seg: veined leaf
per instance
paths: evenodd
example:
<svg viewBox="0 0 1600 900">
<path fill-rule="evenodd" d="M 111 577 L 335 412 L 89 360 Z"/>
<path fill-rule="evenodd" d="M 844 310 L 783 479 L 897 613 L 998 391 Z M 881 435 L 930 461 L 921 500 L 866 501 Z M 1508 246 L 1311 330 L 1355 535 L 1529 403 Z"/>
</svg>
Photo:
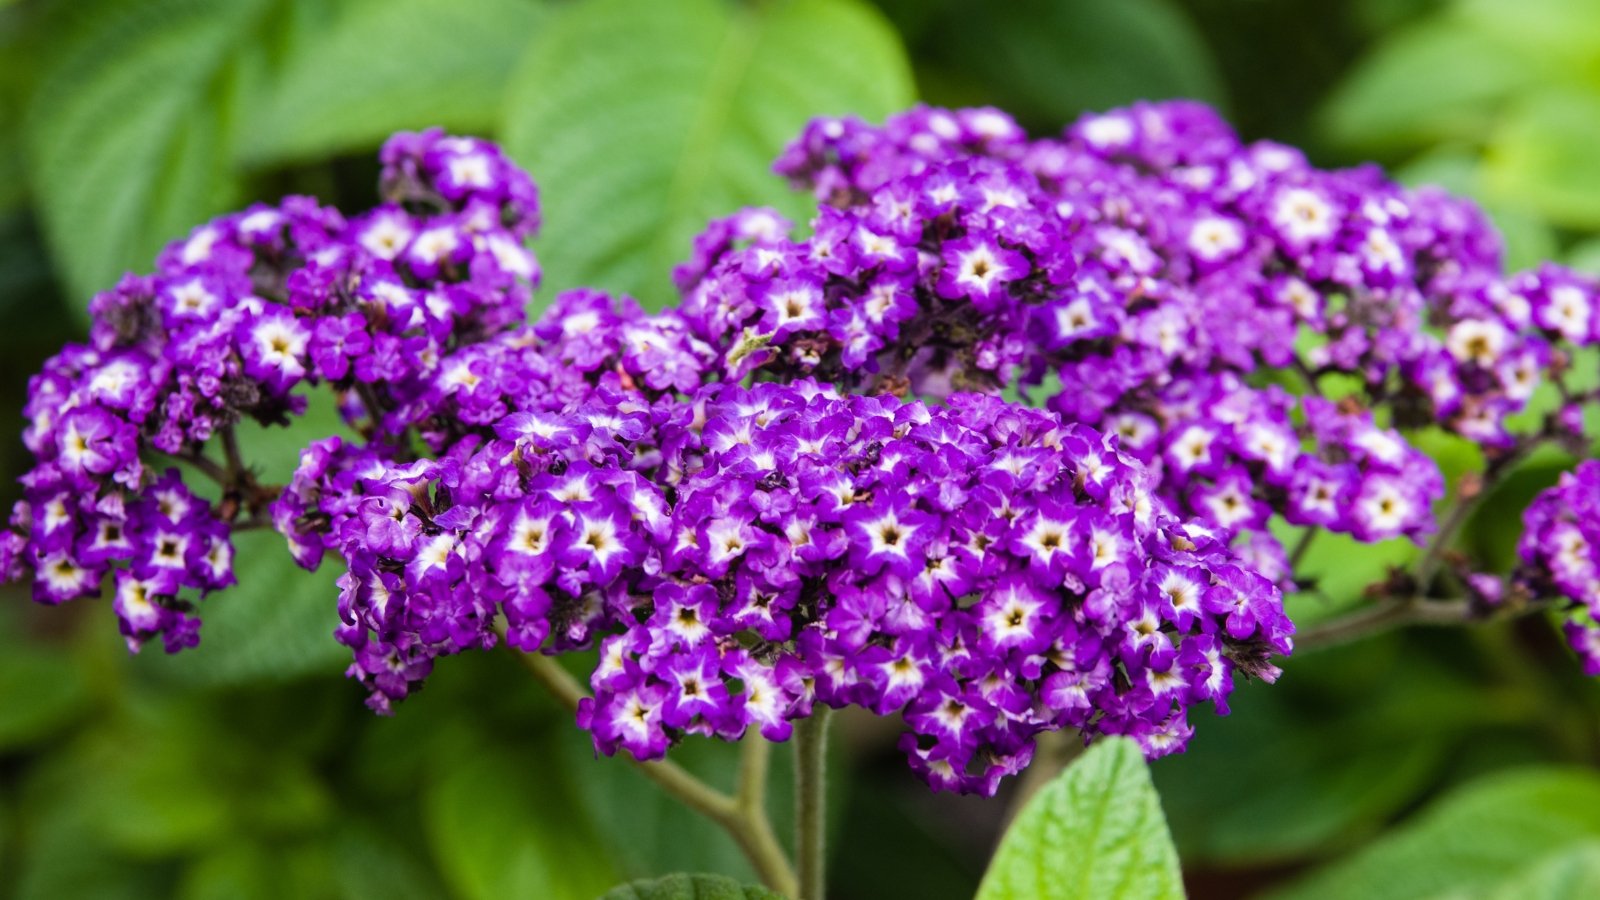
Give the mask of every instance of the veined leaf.
<svg viewBox="0 0 1600 900">
<path fill-rule="evenodd" d="M 452 752 L 442 753 L 434 769 L 439 775 L 425 796 L 428 836 L 443 875 L 457 896 L 477 900 L 519 897 L 583 900 L 594 897 L 618 881 L 587 820 L 581 814 L 561 775 L 549 740 L 513 755 L 500 747 L 479 742 L 464 730 L 462 739 L 452 742 Z"/>
<path fill-rule="evenodd" d="M 269 0 L 210 2 L 203 0 L 157 0 L 146 4 L 92 3 L 74 11 L 57 54 L 46 65 L 27 120 L 25 138 L 32 179 L 50 248 L 71 291 L 84 300 L 131 268 L 147 269 L 154 252 L 236 198 L 223 134 L 234 105 L 231 74 L 237 56 L 259 19 L 272 8 Z"/>
<path fill-rule="evenodd" d="M 781 896 L 763 887 L 743 884 L 725 876 L 681 873 L 654 879 L 639 880 L 616 888 L 602 895 L 601 900 L 782 900 Z"/>
<path fill-rule="evenodd" d="M 810 200 L 792 195 L 768 169 L 781 148 L 815 115 L 852 113 L 877 120 L 912 100 L 910 76 L 897 38 L 876 13 L 853 0 L 813 0 L 738 7 L 716 0 L 664 4 L 643 0 L 606 0 L 569 7 L 543 30 L 509 89 L 503 137 L 510 154 L 529 169 L 543 189 L 548 227 L 537 244 L 552 289 L 582 284 L 635 295 L 657 308 L 671 296 L 670 268 L 688 255 L 691 239 L 708 220 L 752 203 L 779 205 L 803 223 Z"/>
<path fill-rule="evenodd" d="M 439 126 L 458 132 L 485 133 L 497 125 L 506 81 L 545 12 L 540 0 L 297 0 L 282 59 L 274 63 L 260 104 L 240 126 L 239 156 L 243 163 L 255 165 L 320 157 L 332 153 L 375 146 L 394 131 Z"/>
<path fill-rule="evenodd" d="M 1096 900 L 1178 898 L 1184 895 L 1176 853 L 1142 755 L 1136 744 L 1122 737 L 1098 742 L 1028 802 L 1004 836 L 977 895 L 980 900 Z"/>
<path fill-rule="evenodd" d="M 1503 774 L 1474 783 L 1445 798 L 1414 822 L 1351 857 L 1328 866 L 1295 885 L 1272 895 L 1279 900 L 1313 900 L 1354 897 L 1370 900 L 1406 900 L 1435 897 L 1453 891 L 1465 891 L 1509 877 L 1529 865 L 1600 836 L 1600 776 L 1586 770 L 1538 769 Z"/>
</svg>

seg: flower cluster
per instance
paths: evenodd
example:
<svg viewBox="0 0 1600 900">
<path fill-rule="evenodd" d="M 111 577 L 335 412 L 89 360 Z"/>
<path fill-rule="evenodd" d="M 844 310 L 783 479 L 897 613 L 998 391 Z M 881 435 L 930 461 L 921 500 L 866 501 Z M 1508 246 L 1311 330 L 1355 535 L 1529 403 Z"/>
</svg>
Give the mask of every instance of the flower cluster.
<svg viewBox="0 0 1600 900">
<path fill-rule="evenodd" d="M 581 717 L 600 749 L 654 759 L 685 733 L 737 738 L 750 726 L 780 741 L 815 702 L 904 714 L 911 763 L 938 787 L 985 792 L 1026 764 L 1037 731 L 1066 727 L 1134 736 L 1152 756 L 1182 748 L 1189 735 L 1183 710 L 1205 700 L 1224 708 L 1234 669 L 1272 678 L 1269 655 L 1289 653 L 1291 628 L 1274 585 L 1238 562 L 1223 544 L 1159 511 L 1144 472 L 1095 431 L 988 397 L 961 394 L 947 407 L 846 395 L 805 380 L 792 385 L 712 386 L 655 401 L 602 388 L 560 413 L 517 412 L 502 419 L 489 441 L 464 441 L 437 462 L 393 463 L 367 456 L 337 467 L 338 442 L 311 448 L 296 482 L 317 483 L 349 567 L 341 598 L 345 639 L 379 710 L 409 693 L 439 655 L 490 644 L 497 606 L 511 645 L 553 653 L 599 640 L 602 655 Z"/>
<path fill-rule="evenodd" d="M 823 371 L 834 357 L 859 381 L 928 396 L 951 384 L 976 388 L 989 379 L 1034 391 L 1065 417 L 1118 433 L 1127 449 L 1162 472 L 1161 493 L 1175 509 L 1258 545 L 1265 560 L 1284 556 L 1264 527 L 1270 515 L 1371 540 L 1428 534 L 1444 483 L 1435 465 L 1395 430 L 1437 425 L 1482 445 L 1491 457 L 1511 457 L 1524 439 L 1508 425 L 1544 382 L 1561 387 L 1576 350 L 1600 342 L 1600 287 L 1556 265 L 1509 277 L 1502 272 L 1498 239 L 1478 209 L 1433 189 L 1405 190 L 1371 167 L 1342 171 L 1315 170 L 1297 150 L 1269 142 L 1245 144 L 1208 107 L 1175 101 L 1087 116 L 1056 139 L 1030 140 L 999 110 L 913 110 L 877 127 L 849 119 L 817 119 L 781 157 L 776 169 L 821 200 L 813 237 L 796 243 L 755 228 L 742 249 L 727 239 L 707 242 L 685 280 L 686 308 L 744 312 L 709 320 L 733 352 L 758 344 L 780 373 Z M 816 315 L 776 318 L 769 297 L 773 274 L 796 274 L 815 289 Z M 1563 407 L 1545 418 L 1541 435 L 1581 446 L 1583 397 L 1563 392 Z M 1260 376 L 1282 372 L 1306 394 L 1296 398 Z"/>
<path fill-rule="evenodd" d="M 1524 513 L 1525 531 L 1518 548 L 1523 567 L 1518 574 L 1519 585 L 1533 597 L 1558 597 L 1572 607 L 1572 615 L 1564 626 L 1567 638 L 1589 675 L 1600 675 L 1600 461 L 1592 460 L 1580 464 L 1573 472 L 1563 474 L 1558 484 L 1539 495 Z"/>
<path fill-rule="evenodd" d="M 230 530 L 272 524 L 303 567 L 341 559 L 338 632 L 373 708 L 383 713 L 421 686 L 439 657 L 499 644 L 548 655 L 597 645 L 600 659 L 578 717 L 601 751 L 657 758 L 684 735 L 784 737 L 818 703 L 900 716 L 909 763 L 935 787 L 984 793 L 1027 764 L 1040 731 L 1131 735 L 1153 757 L 1185 746 L 1191 705 L 1225 706 L 1236 674 L 1272 679 L 1294 644 L 1280 590 L 1297 584 L 1292 560 L 1266 527 L 1273 518 L 1371 541 L 1429 536 L 1445 479 L 1412 437 L 1438 427 L 1481 446 L 1491 476 L 1543 441 L 1585 445 L 1583 413 L 1598 394 L 1568 381 L 1577 354 L 1600 343 L 1600 286 L 1558 266 L 1506 276 L 1496 236 L 1470 203 L 1389 183 L 1375 168 L 1322 172 L 1284 145 L 1243 142 L 1205 106 L 1164 102 L 1086 117 L 1057 137 L 1032 140 L 1001 111 L 916 109 L 876 127 L 845 118 L 814 121 L 776 167 L 820 202 L 805 236 L 771 209 L 749 209 L 711 223 L 673 274 L 683 301 L 657 314 L 593 289 L 565 292 L 532 324 L 523 315 L 540 270 L 524 243 L 540 224 L 535 186 L 491 144 L 431 132 L 397 135 L 382 150 L 381 206 L 350 219 L 302 197 L 220 218 L 163 252 L 151 277 L 131 277 L 94 301 L 90 344 L 66 348 L 32 383 L 25 440 L 38 462 L 0 542 L 0 577 L 29 577 L 47 603 L 93 594 L 114 571 L 117 611 L 132 648 L 158 635 L 174 650 L 198 639 L 192 600 L 232 581 Z M 1516 590 L 1564 598 L 1588 614 L 1568 630 L 1588 665 L 1600 672 L 1600 599 L 1596 599 L 1600 469 L 1587 463 L 1529 509 Z M 258 485 L 234 429 L 243 420 L 276 425 L 304 410 L 309 386 L 328 387 L 353 434 L 312 442 L 288 486 Z M 1506 593 L 1499 580 L 1464 566 L 1456 573 L 1480 599 Z M 209 476 L 217 490 L 191 493 L 184 474 Z M 1555 399 L 1526 416 L 1540 386 Z M 1001 400 L 1011 390 L 1048 410 Z"/>
<path fill-rule="evenodd" d="M 65 348 L 30 382 L 24 440 L 37 462 L 0 544 L 0 574 L 16 577 L 32 571 L 36 598 L 52 604 L 99 593 L 107 573 L 115 572 L 115 609 L 131 648 L 160 635 L 170 651 L 195 644 L 198 625 L 188 591 L 202 596 L 233 582 L 230 529 L 263 523 L 273 490 L 258 484 L 240 456 L 235 426 L 244 421 L 279 425 L 306 408 L 302 383 L 326 384 L 341 394 L 350 421 L 377 428 L 375 405 L 413 396 L 429 384 L 441 353 L 519 323 L 538 270 L 522 241 L 538 224 L 534 185 L 490 143 L 430 133 L 397 136 L 384 150 L 384 188 L 391 201 L 353 221 L 302 196 L 216 219 L 161 252 L 152 276 L 130 276 L 92 301 L 90 343 Z M 216 495 L 203 499 L 190 491 L 175 464 L 216 481 Z"/>
</svg>

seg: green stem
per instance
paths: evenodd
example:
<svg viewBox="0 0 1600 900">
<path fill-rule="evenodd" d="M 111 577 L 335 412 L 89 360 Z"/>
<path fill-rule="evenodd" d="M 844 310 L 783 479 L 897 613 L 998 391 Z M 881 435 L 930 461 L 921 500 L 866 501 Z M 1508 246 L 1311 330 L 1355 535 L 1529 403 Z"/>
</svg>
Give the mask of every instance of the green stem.
<svg viewBox="0 0 1600 900">
<path fill-rule="evenodd" d="M 1295 641 L 1297 651 L 1335 646 L 1394 629 L 1416 625 L 1431 626 L 1457 626 L 1503 620 L 1548 609 L 1556 602 L 1542 599 L 1513 603 L 1487 611 L 1466 600 L 1442 600 L 1417 597 L 1408 597 L 1390 600 L 1362 608 L 1350 614 L 1312 625 L 1296 634 Z"/>
<path fill-rule="evenodd" d="M 771 746 L 759 733 L 749 732 L 743 739 L 739 786 L 735 800 L 737 820 L 722 824 L 734 838 L 765 884 L 782 894 L 794 896 L 798 888 L 796 875 L 776 835 L 766 811 L 765 794 Z"/>
<path fill-rule="evenodd" d="M 1311 625 L 1295 636 L 1295 646 L 1298 651 L 1336 646 L 1368 636 L 1410 625 L 1457 625 L 1472 621 L 1473 610 L 1466 601 L 1442 601 L 1417 598 L 1406 598 L 1366 606 L 1348 615 Z"/>
<path fill-rule="evenodd" d="M 796 763 L 796 856 L 799 879 L 798 900 L 825 900 L 825 810 L 826 788 L 825 764 L 827 726 L 830 709 L 820 703 L 815 706 L 811 717 L 796 722 L 794 732 Z"/>
<path fill-rule="evenodd" d="M 765 812 L 765 791 L 770 745 L 756 733 L 745 737 L 737 795 L 732 796 L 713 788 L 671 760 L 641 761 L 626 755 L 638 770 L 667 793 L 729 833 L 765 884 L 776 892 L 794 897 L 798 881 Z M 575 711 L 588 692 L 553 658 L 538 653 L 516 653 L 523 666 L 567 708 Z"/>
</svg>

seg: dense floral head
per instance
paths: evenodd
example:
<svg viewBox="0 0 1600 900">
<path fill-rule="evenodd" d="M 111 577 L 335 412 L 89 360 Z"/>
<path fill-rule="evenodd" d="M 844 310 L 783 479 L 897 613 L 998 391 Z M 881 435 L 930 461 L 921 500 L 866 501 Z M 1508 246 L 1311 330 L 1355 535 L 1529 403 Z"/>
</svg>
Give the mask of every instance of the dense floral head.
<svg viewBox="0 0 1600 900">
<path fill-rule="evenodd" d="M 340 557 L 339 632 L 373 708 L 383 712 L 421 686 L 439 657 L 505 642 L 525 652 L 600 651 L 579 717 L 600 750 L 654 759 L 685 735 L 784 737 L 818 702 L 901 717 L 908 760 L 936 788 L 985 793 L 1027 764 L 1038 733 L 1059 728 L 1135 737 L 1151 757 L 1185 746 L 1188 707 L 1208 701 L 1224 712 L 1235 673 L 1271 679 L 1293 643 L 1281 596 L 1298 578 L 1271 522 L 1370 540 L 1429 537 L 1446 482 L 1415 436 L 1438 428 L 1481 448 L 1487 474 L 1499 474 L 1541 442 L 1585 449 L 1584 412 L 1600 391 L 1571 373 L 1600 340 L 1600 287 L 1558 266 L 1507 276 L 1493 230 L 1470 203 L 1389 183 L 1375 168 L 1319 171 L 1292 147 L 1241 140 L 1206 106 L 1150 103 L 1085 117 L 1058 136 L 1032 140 L 1001 111 L 916 109 L 880 125 L 821 118 L 782 154 L 776 169 L 819 200 L 803 234 L 770 209 L 749 209 L 711 223 L 672 274 L 683 302 L 658 314 L 593 289 L 562 293 L 532 325 L 524 313 L 541 273 L 525 242 L 540 224 L 534 183 L 490 143 L 432 132 L 396 135 L 382 150 L 381 205 L 349 218 L 301 197 L 214 220 L 160 254 L 154 275 L 129 278 L 95 299 L 89 344 L 68 346 L 31 382 L 25 443 L 38 461 L 0 539 L 0 578 L 32 577 L 38 600 L 58 603 L 111 587 L 130 647 L 160 636 L 171 650 L 198 640 L 192 599 L 232 582 L 230 531 L 272 524 L 306 568 Z M 1579 612 L 1568 631 L 1589 667 L 1600 670 L 1600 601 L 1596 597 L 1600 468 L 1588 463 L 1534 503 L 1513 579 L 1456 567 L 1476 600 L 1557 596 Z M 310 444 L 288 486 L 259 485 L 235 438 L 238 423 L 280 424 L 306 409 L 306 387 L 331 390 L 348 431 Z"/>
<path fill-rule="evenodd" d="M 1266 525 L 1271 516 L 1373 540 L 1428 536 L 1445 480 L 1410 437 L 1420 427 L 1442 427 L 1480 444 L 1491 460 L 1513 458 L 1525 442 L 1553 437 L 1582 447 L 1581 398 L 1562 388 L 1576 351 L 1596 343 L 1600 291 L 1593 282 L 1552 265 L 1513 277 L 1502 273 L 1498 238 L 1476 207 L 1432 189 L 1407 190 L 1372 168 L 1318 171 L 1297 150 L 1268 142 L 1246 144 L 1207 106 L 1173 101 L 1086 116 L 1057 139 L 1030 140 L 999 111 L 916 109 L 876 127 L 851 119 L 817 119 L 775 167 L 821 200 L 810 238 L 775 237 L 770 228 L 738 241 L 707 241 L 681 278 L 687 317 L 722 351 L 729 374 L 785 379 L 801 373 L 891 391 L 936 397 L 952 389 L 1015 387 L 1069 418 L 1117 433 L 1128 450 L 1158 470 L 1161 493 L 1173 508 L 1256 547 L 1262 560 L 1286 559 Z M 1552 382 L 1568 397 L 1567 406 L 1545 417 L 1518 417 L 1541 384 Z"/>
<path fill-rule="evenodd" d="M 497 611 L 513 646 L 551 653 L 599 643 L 594 696 L 581 713 L 599 748 L 653 759 L 685 733 L 737 738 L 750 726 L 777 740 L 816 702 L 904 714 L 911 763 L 938 787 L 985 792 L 1026 764 L 1036 733 L 1063 727 L 1134 736 L 1154 755 L 1180 749 L 1187 740 L 1186 707 L 1209 700 L 1224 709 L 1234 670 L 1271 678 L 1270 656 L 1292 649 L 1279 592 L 1207 533 L 1184 527 L 1150 493 L 1145 470 L 1089 429 L 988 397 L 960 395 L 942 409 L 881 397 L 843 396 L 804 380 L 793 385 L 715 386 L 655 402 L 602 389 L 559 414 L 518 413 L 501 421 L 492 440 L 464 442 L 438 462 L 399 463 L 356 452 L 330 467 L 322 450 L 307 455 L 303 475 L 320 483 L 320 508 L 351 571 L 342 583 L 343 639 L 357 651 L 355 668 L 381 710 L 411 691 L 438 656 L 490 644 Z"/>
</svg>

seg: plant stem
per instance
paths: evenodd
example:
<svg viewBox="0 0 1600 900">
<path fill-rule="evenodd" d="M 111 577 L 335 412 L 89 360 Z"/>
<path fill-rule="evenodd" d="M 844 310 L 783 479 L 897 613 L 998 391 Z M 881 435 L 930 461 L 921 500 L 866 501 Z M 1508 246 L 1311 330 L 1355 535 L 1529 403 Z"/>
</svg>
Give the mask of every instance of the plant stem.
<svg viewBox="0 0 1600 900">
<path fill-rule="evenodd" d="M 229 472 L 216 462 L 199 451 L 186 454 L 178 455 L 177 458 L 192 465 L 203 474 L 225 490 L 233 485 L 233 481 Z"/>
<path fill-rule="evenodd" d="M 765 797 L 771 745 L 758 733 L 751 731 L 743 739 L 738 791 L 735 800 L 738 828 L 724 826 L 734 838 L 763 881 L 779 893 L 794 896 L 797 890 L 796 875 L 773 829 L 766 810 Z"/>
<path fill-rule="evenodd" d="M 1296 651 L 1336 646 L 1367 636 L 1410 625 L 1459 625 L 1473 620 L 1473 609 L 1467 601 L 1443 601 L 1418 598 L 1405 598 L 1366 606 L 1351 614 L 1310 626 L 1295 637 Z"/>
<path fill-rule="evenodd" d="M 1291 577 L 1295 571 L 1302 563 L 1320 529 L 1309 525 L 1302 534 L 1288 557 L 1288 564 Z"/>
<path fill-rule="evenodd" d="M 1471 496 L 1461 496 L 1457 498 L 1446 518 L 1428 545 L 1415 573 L 1415 579 L 1418 590 L 1426 590 L 1442 564 L 1444 556 L 1456 534 L 1475 510 L 1488 491 L 1480 486 Z"/>
<path fill-rule="evenodd" d="M 797 900 L 825 900 L 825 813 L 826 783 L 825 768 L 827 727 L 830 709 L 819 702 L 810 717 L 796 722 L 794 732 L 796 763 L 796 856 L 799 879 Z"/>
<path fill-rule="evenodd" d="M 220 428 L 220 434 L 227 464 L 227 470 L 231 480 L 236 484 L 240 483 L 241 479 L 247 472 L 239 447 L 236 433 L 232 425 Z"/>
<path fill-rule="evenodd" d="M 642 761 L 627 755 L 636 768 L 670 795 L 720 827 L 732 837 L 765 884 L 781 894 L 796 895 L 797 878 L 773 830 L 765 809 L 765 785 L 771 746 L 756 733 L 745 736 L 737 795 L 732 796 L 713 788 L 671 760 Z M 524 667 L 568 709 L 575 711 L 588 692 L 554 658 L 536 653 L 516 652 Z"/>
</svg>

